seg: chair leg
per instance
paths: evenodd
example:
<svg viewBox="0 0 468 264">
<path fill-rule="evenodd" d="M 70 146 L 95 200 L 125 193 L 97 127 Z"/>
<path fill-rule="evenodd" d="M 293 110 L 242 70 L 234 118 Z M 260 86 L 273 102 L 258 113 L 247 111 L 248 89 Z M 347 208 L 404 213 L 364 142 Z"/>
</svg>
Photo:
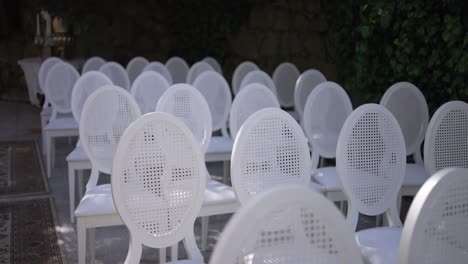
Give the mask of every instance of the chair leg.
<svg viewBox="0 0 468 264">
<path fill-rule="evenodd" d="M 75 198 L 75 169 L 69 165 L 68 166 L 68 171 L 69 191 L 69 195 L 70 215 L 70 219 L 71 223 L 74 223 L 74 218 Z"/>
<path fill-rule="evenodd" d="M 171 247 L 171 261 L 175 261 L 174 262 L 178 260 L 178 243 L 177 243 Z"/>
<path fill-rule="evenodd" d="M 159 251 L 159 263 L 166 263 L 166 248 L 160 248 Z"/>
<path fill-rule="evenodd" d="M 128 253 L 124 263 L 127 264 L 140 263 L 141 256 L 142 252 L 142 244 L 133 240 L 131 235 L 130 233 L 130 241 Z"/>
<path fill-rule="evenodd" d="M 208 230 L 209 221 L 209 217 L 207 216 L 203 216 L 201 222 L 202 220 L 202 231 L 201 238 L 202 242 L 201 244 L 201 248 L 203 251 L 207 249 Z"/>
<path fill-rule="evenodd" d="M 51 176 L 51 153 L 51 139 L 50 135 L 46 132 L 46 136 L 45 134 L 46 140 L 46 162 L 47 172 L 49 179 Z"/>
<path fill-rule="evenodd" d="M 86 260 L 86 229 L 85 224 L 84 224 L 82 219 L 78 218 L 77 221 L 77 234 L 78 254 L 78 263 L 81 264 L 85 264 Z"/>
<path fill-rule="evenodd" d="M 43 128 L 42 131 L 42 152 L 45 157 L 46 153 L 46 135 L 45 135 L 46 133 Z"/>
<path fill-rule="evenodd" d="M 95 263 L 96 244 L 95 241 L 95 228 L 89 228 L 88 230 L 89 234 L 89 238 L 90 252 L 90 263 L 93 264 Z"/>
<path fill-rule="evenodd" d="M 230 161 L 226 160 L 228 161 L 223 161 L 223 170 L 224 168 L 223 175 L 223 183 L 226 184 L 228 180 L 228 179 L 230 176 Z"/>
<path fill-rule="evenodd" d="M 51 167 L 54 168 L 56 167 L 56 162 L 55 162 L 56 160 L 55 155 L 56 157 L 55 152 L 55 138 L 52 137 L 49 143 L 50 145 L 51 143 Z"/>
<path fill-rule="evenodd" d="M 83 170 L 78 170 L 77 174 L 78 178 L 78 190 L 79 200 L 81 201 L 82 198 L 84 194 L 84 190 L 83 177 L 84 177 Z"/>
</svg>

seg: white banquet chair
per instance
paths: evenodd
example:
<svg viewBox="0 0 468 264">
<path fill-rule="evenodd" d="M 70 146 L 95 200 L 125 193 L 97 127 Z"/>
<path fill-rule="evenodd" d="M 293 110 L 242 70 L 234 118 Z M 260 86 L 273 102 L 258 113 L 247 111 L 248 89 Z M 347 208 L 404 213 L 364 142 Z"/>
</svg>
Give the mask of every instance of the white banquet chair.
<svg viewBox="0 0 468 264">
<path fill-rule="evenodd" d="M 160 74 L 165 77 L 167 82 L 171 85 L 173 84 L 173 79 L 171 74 L 165 65 L 160 62 L 156 61 L 153 61 L 144 67 L 143 72 L 150 71 L 154 71 Z"/>
<path fill-rule="evenodd" d="M 131 89 L 130 88 L 130 80 L 127 72 L 123 66 L 116 62 L 110 62 L 106 63 L 99 68 L 99 72 L 101 72 L 105 74 L 113 83 L 114 84 L 127 90 Z"/>
<path fill-rule="evenodd" d="M 212 57 L 206 57 L 201 61 L 208 63 L 215 71 L 221 75 L 223 75 L 222 67 L 216 59 Z"/>
<path fill-rule="evenodd" d="M 81 73 L 83 74 L 90 71 L 98 71 L 100 67 L 106 63 L 106 60 L 98 56 L 95 56 L 88 59 L 87 59 L 82 68 L 82 72 Z"/>
<path fill-rule="evenodd" d="M 300 72 L 297 67 L 293 64 L 289 62 L 285 62 L 278 65 L 275 69 L 272 75 L 273 82 L 274 82 L 277 90 L 278 100 L 281 106 L 287 108 L 292 108 L 294 105 L 294 94 L 295 86 L 296 82 L 300 75 Z"/>
<path fill-rule="evenodd" d="M 239 91 L 240 91 L 246 86 L 249 84 L 255 83 L 259 83 L 264 85 L 267 87 L 277 96 L 277 92 L 275 84 L 271 78 L 268 74 L 260 70 L 255 70 L 250 72 L 245 76 L 240 85 Z"/>
<path fill-rule="evenodd" d="M 199 61 L 191 66 L 187 74 L 186 84 L 187 83 L 193 85 L 193 83 L 199 75 L 206 71 L 215 71 L 213 67 L 209 64 L 208 63 L 203 61 Z"/>
<path fill-rule="evenodd" d="M 302 120 L 305 104 L 308 97 L 312 90 L 319 84 L 327 81 L 324 75 L 320 71 L 313 69 L 309 69 L 302 73 L 297 80 L 294 91 L 294 106 L 295 112 L 298 116 L 299 120 Z"/>
<path fill-rule="evenodd" d="M 165 77 L 157 72 L 153 71 L 147 71 L 140 74 L 133 83 L 130 92 L 137 102 L 139 106 L 142 113 L 145 114 L 154 111 L 159 100 L 162 95 L 170 86 Z"/>
<path fill-rule="evenodd" d="M 137 77 L 141 74 L 145 66 L 149 64 L 149 62 L 146 58 L 139 56 L 137 56 L 130 60 L 126 66 L 126 70 L 130 80 L 130 83 L 133 84 L 133 83 Z"/>
<path fill-rule="evenodd" d="M 250 72 L 255 70 L 259 70 L 259 67 L 254 63 L 250 61 L 245 61 L 241 63 L 235 68 L 235 69 L 233 73 L 231 87 L 233 93 L 235 96 L 239 92 L 241 83 L 245 76 Z"/>
<path fill-rule="evenodd" d="M 183 59 L 179 57 L 175 56 L 168 59 L 165 64 L 173 79 L 173 84 L 181 83 L 185 83 L 186 82 L 187 74 L 189 70 L 189 66 L 187 62 Z"/>
</svg>

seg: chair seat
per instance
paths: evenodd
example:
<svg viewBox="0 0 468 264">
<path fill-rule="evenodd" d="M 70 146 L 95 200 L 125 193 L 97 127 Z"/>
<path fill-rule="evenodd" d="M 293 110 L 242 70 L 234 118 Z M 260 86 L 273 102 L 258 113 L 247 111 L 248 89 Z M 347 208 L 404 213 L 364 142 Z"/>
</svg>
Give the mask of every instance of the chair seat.
<svg viewBox="0 0 468 264">
<path fill-rule="evenodd" d="M 89 159 L 83 149 L 82 146 L 78 146 L 66 157 L 66 161 L 69 162 L 85 161 L 89 161 Z"/>
<path fill-rule="evenodd" d="M 87 190 L 75 211 L 75 217 L 86 216 L 113 214 L 117 213 L 112 197 L 111 184 L 103 184 Z M 231 187 L 223 184 L 214 180 L 208 180 L 206 186 L 203 205 L 202 206 L 214 204 L 219 204 L 236 202 L 237 199 Z"/>
<path fill-rule="evenodd" d="M 373 264 L 397 264 L 398 260 L 402 228 L 394 227 L 379 227 L 377 228 L 371 228 L 359 231 L 355 235 L 356 241 L 361 250 L 361 252 L 368 261 Z"/>
<path fill-rule="evenodd" d="M 309 185 L 309 188 L 321 193 L 324 191 L 324 186 L 322 186 L 322 185 L 315 182 L 311 181 Z"/>
<path fill-rule="evenodd" d="M 405 176 L 403 182 L 403 186 L 422 186 L 425 182 L 427 179 L 427 175 L 426 177 L 424 166 L 419 164 L 415 164 L 410 163 L 406 164 L 406 169 Z"/>
<path fill-rule="evenodd" d="M 66 117 L 61 117 L 49 122 L 45 128 L 45 130 L 60 130 L 77 129 L 78 131 L 78 124 L 72 116 L 64 116 Z"/>
<path fill-rule="evenodd" d="M 337 167 L 323 167 L 325 168 L 320 168 L 316 170 L 312 173 L 312 176 L 315 181 L 321 185 L 324 191 L 341 191 L 342 189 L 341 183 L 337 175 L 336 168 Z"/>
<path fill-rule="evenodd" d="M 233 145 L 233 141 L 228 137 L 219 136 L 215 136 L 211 138 L 211 139 L 207 149 L 207 153 L 224 153 L 229 152 L 229 154 L 232 150 Z"/>
</svg>

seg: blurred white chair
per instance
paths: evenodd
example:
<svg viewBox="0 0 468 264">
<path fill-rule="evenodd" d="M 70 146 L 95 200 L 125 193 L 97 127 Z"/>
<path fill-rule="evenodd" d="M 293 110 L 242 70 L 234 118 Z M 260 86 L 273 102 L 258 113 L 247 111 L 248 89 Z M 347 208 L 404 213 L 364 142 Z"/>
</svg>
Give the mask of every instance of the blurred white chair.
<svg viewBox="0 0 468 264">
<path fill-rule="evenodd" d="M 337 202 L 341 202 L 346 200 L 336 170 L 336 166 L 318 168 L 320 157 L 331 159 L 335 158 L 338 138 L 344 123 L 349 115 L 353 110 L 351 101 L 346 92 L 342 87 L 333 82 L 324 82 L 315 87 L 308 97 L 303 114 L 302 126 L 311 148 L 312 156 L 312 179 L 321 185 L 326 196 L 332 201 Z"/>
<path fill-rule="evenodd" d="M 362 254 L 369 263 L 397 263 L 402 226 L 397 207 L 397 198 L 405 175 L 406 151 L 404 137 L 396 119 L 387 109 L 380 105 L 374 104 L 366 104 L 359 107 L 350 114 L 343 126 L 338 141 L 336 153 L 336 162 L 337 172 L 344 191 L 348 199 L 349 206 L 347 216 L 348 225 L 355 231 L 360 214 L 375 216 L 385 213 L 389 226 L 385 227 L 369 228 L 356 232 L 356 240 Z"/>
<path fill-rule="evenodd" d="M 300 75 L 298 68 L 293 64 L 289 62 L 285 62 L 278 65 L 274 71 L 272 75 L 272 79 L 275 84 L 277 92 L 278 100 L 281 106 L 286 108 L 290 108 L 294 106 L 294 94 L 295 86 L 296 82 Z"/>
<path fill-rule="evenodd" d="M 112 85 L 107 85 L 100 88 L 89 96 L 84 105 L 80 120 L 80 138 L 81 144 L 92 165 L 92 171 L 86 187 L 86 192 L 75 211 L 75 215 L 77 219 L 78 253 L 78 259 L 80 264 L 84 264 L 86 255 L 86 232 L 89 231 L 90 235 L 91 262 L 94 262 L 94 253 L 95 249 L 94 240 L 95 227 L 110 226 L 117 224 L 111 217 L 116 214 L 110 184 L 97 185 L 100 173 L 111 174 L 115 152 L 118 144 L 124 132 L 129 125 L 141 115 L 138 105 L 130 94 L 122 88 Z"/>
<path fill-rule="evenodd" d="M 362 258 L 351 231 L 343 216 L 331 202 L 316 192 L 295 186 L 283 186 L 264 191 L 245 203 L 231 219 L 225 228 L 215 248 L 210 261 L 211 264 L 263 263 L 314 264 L 363 264 Z"/>
<path fill-rule="evenodd" d="M 468 104 L 461 101 L 451 101 L 444 104 L 435 112 L 430 121 L 426 133 L 424 147 L 424 162 L 426 175 L 432 175 L 442 169 L 450 167 L 468 168 Z"/>
<path fill-rule="evenodd" d="M 412 84 L 407 82 L 399 82 L 388 88 L 381 99 L 380 104 L 387 108 L 394 116 L 397 120 L 403 133 L 405 140 L 407 156 L 413 155 L 415 163 L 406 163 L 406 172 L 401 191 L 401 196 L 414 196 L 422 185 L 426 181 L 427 177 L 425 173 L 423 161 L 421 155 L 421 146 L 425 135 L 429 120 L 429 110 L 424 96 L 418 88 Z"/>
<path fill-rule="evenodd" d="M 204 159 L 199 143 L 185 124 L 173 116 L 165 113 L 151 113 L 134 122 L 121 137 L 114 159 L 111 179 L 113 196 L 116 208 L 130 232 L 130 244 L 125 263 L 130 264 L 139 263 L 143 245 L 154 248 L 163 249 L 183 241 L 191 263 L 203 263 L 203 258 L 196 244 L 194 233 L 194 223 L 203 202 L 206 182 Z M 160 254 L 160 263 L 165 262 L 164 256 Z M 172 251 L 177 254 L 177 247 Z"/>
<path fill-rule="evenodd" d="M 238 132 L 245 121 L 248 117 L 257 111 L 266 108 L 271 107 L 280 108 L 279 102 L 276 97 L 271 90 L 267 87 L 261 84 L 257 83 L 252 84 L 248 85 L 237 94 L 233 101 L 231 108 L 229 121 L 230 123 L 230 132 L 232 140 L 234 141 L 236 137 Z"/>
<path fill-rule="evenodd" d="M 44 148 L 46 155 L 46 169 L 49 178 L 51 176 L 55 158 L 55 138 L 62 137 L 78 136 L 78 124 L 71 115 L 71 97 L 74 84 L 80 76 L 77 70 L 70 64 L 63 62 L 57 62 L 49 69 L 44 85 L 44 92 L 51 105 L 52 113 L 49 122 L 43 129 Z"/>
<path fill-rule="evenodd" d="M 234 95 L 237 95 L 241 87 L 240 86 L 242 81 L 246 75 L 250 72 L 255 70 L 259 70 L 259 67 L 254 63 L 250 61 L 245 61 L 241 63 L 235 68 L 232 78 L 232 83 L 231 88 Z"/>
<path fill-rule="evenodd" d="M 277 92 L 276 87 L 273 81 L 270 76 L 266 73 L 260 70 L 254 70 L 250 72 L 244 77 L 244 78 L 241 83 L 239 90 L 240 91 L 246 86 L 249 84 L 255 83 L 259 83 L 264 85 L 267 87 L 277 96 Z"/>
<path fill-rule="evenodd" d="M 186 81 L 187 74 L 189 70 L 189 66 L 185 60 L 179 57 L 174 56 L 176 57 L 172 57 L 166 61 L 165 65 L 170 73 L 173 79 L 173 84 L 181 83 L 185 83 Z"/>
<path fill-rule="evenodd" d="M 467 215 L 468 201 L 468 169 L 460 168 L 448 168 L 440 171 L 429 178 L 420 189 L 414 199 L 408 212 L 402 234 L 400 245 L 400 253 L 399 264 L 438 263 L 463 264 L 468 263 L 468 219 Z"/>
<path fill-rule="evenodd" d="M 215 71 L 221 75 L 223 75 L 222 67 L 216 59 L 212 57 L 206 57 L 201 61 L 208 63 Z"/>
<path fill-rule="evenodd" d="M 127 72 L 123 66 L 116 62 L 107 62 L 99 68 L 99 72 L 101 72 L 105 74 L 111 81 L 112 79 L 113 84 L 123 88 L 126 90 L 130 90 L 130 80 Z"/>
<path fill-rule="evenodd" d="M 73 87 L 71 99 L 71 107 L 74 119 L 79 125 L 82 110 L 85 102 L 88 97 L 99 88 L 106 85 L 111 85 L 112 81 L 104 74 L 96 71 L 89 71 L 81 76 L 76 82 Z M 79 195 L 81 199 L 83 192 L 82 176 L 82 171 L 93 168 L 92 167 L 91 163 L 78 140 L 78 143 L 74 150 L 65 158 L 68 164 L 69 199 L 70 209 L 70 217 L 71 223 L 74 223 L 75 197 L 75 172 L 78 172 L 78 177 Z"/>
<path fill-rule="evenodd" d="M 135 99 L 139 106 L 142 113 L 145 114 L 154 111 L 159 100 L 162 95 L 170 86 L 165 77 L 157 72 L 153 71 L 147 71 L 140 74 L 133 83 L 131 89 L 131 94 Z"/>
<path fill-rule="evenodd" d="M 325 77 L 322 73 L 317 70 L 309 69 L 302 73 L 297 80 L 295 87 L 294 94 L 294 105 L 295 111 L 299 118 L 299 120 L 302 120 L 305 104 L 308 96 L 315 87 L 319 84 L 323 82 L 327 81 Z"/>
<path fill-rule="evenodd" d="M 206 71 L 215 71 L 213 67 L 209 64 L 205 62 L 201 61 L 199 61 L 191 66 L 187 74 L 186 84 L 187 83 L 193 85 L 193 83 L 199 75 Z"/>
<path fill-rule="evenodd" d="M 155 111 L 165 112 L 171 114 L 179 119 L 188 126 L 201 146 L 202 153 L 205 155 L 210 144 L 212 133 L 212 124 L 210 110 L 208 105 L 202 94 L 194 87 L 188 84 L 176 84 L 167 90 L 160 99 Z M 203 203 L 202 210 L 198 216 L 202 216 L 202 250 L 206 249 L 209 220 L 207 216 L 224 214 L 233 212 L 238 208 L 239 204 L 231 187 L 221 183 L 212 179 L 207 170 L 207 180 L 205 198 Z"/>
<path fill-rule="evenodd" d="M 163 63 L 157 61 L 153 61 L 144 67 L 143 72 L 150 71 L 154 71 L 160 74 L 165 77 L 167 82 L 171 85 L 173 84 L 173 79 L 171 74 L 164 64 L 161 64 Z"/>
<path fill-rule="evenodd" d="M 141 74 L 145 66 L 149 64 L 149 62 L 146 58 L 138 56 L 139 57 L 135 57 L 129 61 L 126 67 L 126 70 L 130 80 L 131 84 L 133 84 L 133 83 L 137 77 Z"/>
<path fill-rule="evenodd" d="M 87 59 L 82 68 L 82 74 L 83 74 L 90 71 L 98 71 L 100 67 L 106 63 L 106 59 L 105 61 L 103 58 L 96 56 L 95 56 L 88 59 Z"/>
</svg>

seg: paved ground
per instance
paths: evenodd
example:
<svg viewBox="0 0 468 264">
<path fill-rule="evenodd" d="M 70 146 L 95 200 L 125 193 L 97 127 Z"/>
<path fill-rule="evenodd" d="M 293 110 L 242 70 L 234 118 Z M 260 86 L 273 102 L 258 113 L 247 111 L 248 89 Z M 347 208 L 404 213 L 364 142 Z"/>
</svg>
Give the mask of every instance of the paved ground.
<svg viewBox="0 0 468 264">
<path fill-rule="evenodd" d="M 57 230 L 60 232 L 59 237 L 59 242 L 64 250 L 67 259 L 67 263 L 77 263 L 76 225 L 70 223 L 69 214 L 68 183 L 67 172 L 67 165 L 65 161 L 66 155 L 74 149 L 74 143 L 70 144 L 67 138 L 57 141 L 56 165 L 49 180 L 49 186 L 56 210 Z M 23 104 L 0 102 L 0 141 L 35 139 L 40 141 L 40 128 L 39 109 L 29 105 Z M 128 249 L 128 232 L 124 226 L 114 227 L 96 229 L 96 263 L 123 263 Z M 207 262 L 215 243 L 227 221 L 229 220 L 230 215 L 210 217 L 209 249 L 203 253 Z M 143 254 L 141 263 L 157 263 L 158 258 L 158 254 L 157 250 L 145 248 Z M 220 163 L 209 164 L 208 168 L 213 175 L 221 175 L 222 171 L 222 167 Z M 362 218 L 359 224 L 360 228 L 373 226 L 375 223 L 373 218 Z M 200 223 L 197 221 L 195 228 L 197 239 L 200 232 Z M 185 254 L 181 246 L 179 249 L 179 254 L 182 258 Z M 101 177 L 104 178 L 103 182 L 108 181 L 108 177 Z M 407 208 L 408 202 L 403 207 Z"/>
</svg>

